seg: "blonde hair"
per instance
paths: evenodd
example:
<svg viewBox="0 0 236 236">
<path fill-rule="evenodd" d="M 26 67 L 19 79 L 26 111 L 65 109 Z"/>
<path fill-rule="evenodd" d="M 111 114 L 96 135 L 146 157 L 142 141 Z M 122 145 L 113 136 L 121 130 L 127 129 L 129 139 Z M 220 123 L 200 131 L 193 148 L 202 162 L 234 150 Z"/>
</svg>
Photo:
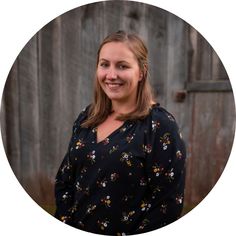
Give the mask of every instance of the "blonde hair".
<svg viewBox="0 0 236 236">
<path fill-rule="evenodd" d="M 137 99 L 136 108 L 131 113 L 119 115 L 116 119 L 121 121 L 142 119 L 146 117 L 149 113 L 151 107 L 154 102 L 154 98 L 148 78 L 148 63 L 147 59 L 148 55 L 148 51 L 145 45 L 141 39 L 135 34 L 128 34 L 123 31 L 118 31 L 108 36 L 103 40 L 100 46 L 97 53 L 97 67 L 99 61 L 100 51 L 104 45 L 110 42 L 121 42 L 126 43 L 131 51 L 132 51 L 138 62 L 138 64 L 143 76 L 142 80 L 139 82 L 137 92 Z M 88 116 L 84 123 L 83 122 L 82 127 L 94 127 L 102 123 L 108 116 L 111 112 L 112 106 L 111 101 L 104 92 L 99 83 L 97 79 L 95 79 L 94 94 L 94 100 L 90 107 L 89 106 Z"/>
</svg>

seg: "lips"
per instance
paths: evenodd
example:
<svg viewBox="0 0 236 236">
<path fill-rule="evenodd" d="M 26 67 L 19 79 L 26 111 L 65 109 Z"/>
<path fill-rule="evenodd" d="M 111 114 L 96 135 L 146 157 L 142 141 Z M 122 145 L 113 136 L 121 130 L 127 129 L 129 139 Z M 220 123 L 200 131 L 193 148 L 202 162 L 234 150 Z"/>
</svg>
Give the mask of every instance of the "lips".
<svg viewBox="0 0 236 236">
<path fill-rule="evenodd" d="M 105 82 L 106 86 L 111 89 L 116 89 L 121 87 L 124 83 L 118 82 Z"/>
</svg>

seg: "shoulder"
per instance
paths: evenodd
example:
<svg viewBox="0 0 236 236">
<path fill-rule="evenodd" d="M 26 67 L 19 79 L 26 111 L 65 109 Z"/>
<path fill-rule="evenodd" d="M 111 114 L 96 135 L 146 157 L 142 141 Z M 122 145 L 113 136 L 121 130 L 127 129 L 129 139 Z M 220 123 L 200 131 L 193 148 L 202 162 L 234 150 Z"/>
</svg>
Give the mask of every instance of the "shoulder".
<svg viewBox="0 0 236 236">
<path fill-rule="evenodd" d="M 161 104 L 154 104 L 150 110 L 149 118 L 149 122 L 153 123 L 157 123 L 159 122 L 161 124 L 168 125 L 172 126 L 170 125 L 176 124 L 176 120 L 174 116 L 168 111 L 164 108 L 159 105 Z"/>
<path fill-rule="evenodd" d="M 91 104 L 89 104 L 89 105 L 83 108 L 77 117 L 77 118 L 74 123 L 74 126 L 80 126 L 81 123 L 87 118 L 89 111 L 89 110 L 91 106 Z"/>
<path fill-rule="evenodd" d="M 183 141 L 181 132 L 174 116 L 168 111 L 164 108 L 158 104 L 153 106 L 150 112 L 149 117 L 149 127 L 149 131 L 148 135 L 149 135 L 151 140 L 156 140 L 164 145 L 166 144 L 164 143 L 170 143 L 174 144 L 179 147 L 179 148 L 184 150 L 184 143 Z"/>
<path fill-rule="evenodd" d="M 151 137 L 155 138 L 161 136 L 162 136 L 167 133 L 172 135 L 173 136 L 181 136 L 179 127 L 174 116 L 168 111 L 164 108 L 159 105 L 160 104 L 156 104 L 152 106 L 152 107 L 149 114 L 146 119 L 146 126 L 147 134 L 151 139 Z"/>
</svg>

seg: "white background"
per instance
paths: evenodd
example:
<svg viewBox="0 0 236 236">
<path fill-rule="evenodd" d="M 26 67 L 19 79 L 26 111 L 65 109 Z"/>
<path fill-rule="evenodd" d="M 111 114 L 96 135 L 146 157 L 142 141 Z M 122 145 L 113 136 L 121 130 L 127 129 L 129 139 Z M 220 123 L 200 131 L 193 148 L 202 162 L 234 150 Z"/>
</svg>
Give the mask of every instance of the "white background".
<svg viewBox="0 0 236 236">
<path fill-rule="evenodd" d="M 36 32 L 40 30 L 44 25 L 56 17 L 69 10 L 82 5 L 93 2 L 94 1 L 62 0 L 40 0 L 35 1 L 31 0 L 0 0 L 0 95 L 2 96 L 3 87 L 10 69 L 16 58 L 24 46 Z M 161 0 L 151 1 L 143 0 L 142 2 L 151 4 L 160 7 L 173 13 L 188 22 L 202 34 L 216 51 L 221 59 L 228 73 L 235 93 L 236 63 L 233 57 L 236 53 L 236 32 L 235 28 L 236 16 L 235 12 L 236 8 L 233 0 L 222 1 L 214 0 Z M 49 235 L 63 235 L 68 234 L 72 236 L 80 234 L 85 235 L 89 234 L 63 224 L 52 217 L 38 206 L 28 195 L 23 189 L 15 177 L 7 161 L 1 139 L 0 148 L 0 220 L 1 224 L 0 231 L 0 235 L 11 235 L 18 234 L 27 236 L 32 235 L 36 236 Z M 236 235 L 235 219 L 236 203 L 236 177 L 235 144 L 224 172 L 216 185 L 210 193 L 196 208 L 176 222 L 168 226 L 147 234 L 154 235 L 158 233 L 160 236 L 171 235 L 188 235 L 195 236 L 211 234 L 212 235 Z"/>
</svg>

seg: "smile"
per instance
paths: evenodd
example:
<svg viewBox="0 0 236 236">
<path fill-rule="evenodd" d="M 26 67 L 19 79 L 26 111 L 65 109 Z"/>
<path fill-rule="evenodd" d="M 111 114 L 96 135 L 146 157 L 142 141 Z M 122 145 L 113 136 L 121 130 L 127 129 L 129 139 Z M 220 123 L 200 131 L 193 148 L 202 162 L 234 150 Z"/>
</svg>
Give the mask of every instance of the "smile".
<svg viewBox="0 0 236 236">
<path fill-rule="evenodd" d="M 124 84 L 122 83 L 105 83 L 107 87 L 111 89 L 115 89 L 120 87 Z"/>
</svg>

